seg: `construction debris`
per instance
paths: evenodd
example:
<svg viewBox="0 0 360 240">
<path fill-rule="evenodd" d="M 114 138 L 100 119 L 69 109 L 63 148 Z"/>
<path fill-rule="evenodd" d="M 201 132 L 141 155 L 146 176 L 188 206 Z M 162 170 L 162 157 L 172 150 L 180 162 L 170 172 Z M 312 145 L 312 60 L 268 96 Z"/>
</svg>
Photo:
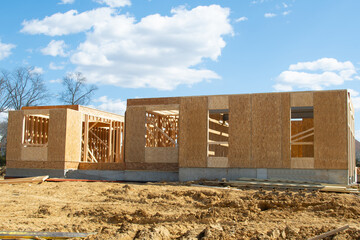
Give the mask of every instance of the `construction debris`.
<svg viewBox="0 0 360 240">
<path fill-rule="evenodd" d="M 320 235 L 309 239 L 310 240 L 317 240 L 322 239 L 326 237 L 331 236 L 341 231 L 345 230 L 349 228 L 349 225 L 346 225 L 337 229 L 332 230 Z"/>
<path fill-rule="evenodd" d="M 45 181 L 45 180 L 49 178 L 49 176 L 39 176 L 37 177 L 22 178 L 8 179 L 2 180 L 1 179 L 0 184 L 11 184 L 28 183 L 41 183 Z"/>
<path fill-rule="evenodd" d="M 96 234 L 97 233 L 78 233 L 58 232 L 21 232 L 13 231 L 15 232 L 9 231 L 3 231 L 5 232 L 0 232 L 0 235 L 1 239 L 50 239 L 59 239 L 80 238 L 84 238 L 88 236 Z"/>
</svg>

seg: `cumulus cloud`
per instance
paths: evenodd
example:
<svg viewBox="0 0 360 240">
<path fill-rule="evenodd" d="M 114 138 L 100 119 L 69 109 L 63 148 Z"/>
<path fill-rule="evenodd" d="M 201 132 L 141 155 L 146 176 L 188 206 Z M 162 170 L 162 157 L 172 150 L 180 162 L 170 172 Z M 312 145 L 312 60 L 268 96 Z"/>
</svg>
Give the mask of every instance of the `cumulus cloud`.
<svg viewBox="0 0 360 240">
<path fill-rule="evenodd" d="M 49 81 L 51 83 L 62 83 L 63 82 L 62 79 L 54 79 Z"/>
<path fill-rule="evenodd" d="M 129 0 L 94 0 L 97 2 L 101 4 L 105 4 L 109 6 L 110 7 L 115 8 L 120 7 L 129 6 L 131 5 L 131 1 Z"/>
<path fill-rule="evenodd" d="M 289 11 L 285 11 L 281 13 L 285 16 L 290 14 L 291 13 L 290 9 Z"/>
<path fill-rule="evenodd" d="M 58 3 L 61 4 L 73 4 L 75 0 L 62 0 Z"/>
<path fill-rule="evenodd" d="M 278 15 L 274 13 L 265 13 L 264 16 L 266 18 L 272 18 Z"/>
<path fill-rule="evenodd" d="M 24 26 L 21 30 L 22 33 L 35 34 L 44 34 L 50 36 L 58 36 L 70 34 L 79 33 L 88 30 L 98 23 L 100 24 L 110 19 L 115 10 L 110 8 L 105 7 L 103 8 L 99 8 L 89 11 L 84 12 L 79 14 L 77 10 L 70 10 L 64 13 L 56 13 L 41 20 L 37 19 L 29 20 L 30 21 L 24 20 L 22 24 Z"/>
<path fill-rule="evenodd" d="M 52 40 L 45 48 L 41 49 L 41 52 L 45 55 L 56 56 L 60 56 L 64 57 L 68 55 L 65 52 L 65 48 L 67 48 L 68 47 L 63 40 L 61 40 L 55 41 L 57 40 Z"/>
<path fill-rule="evenodd" d="M 103 96 L 99 98 L 94 100 L 95 103 L 99 103 L 100 104 L 95 107 L 91 105 L 90 107 L 91 107 L 105 111 L 110 112 L 117 114 L 124 115 L 126 108 L 126 101 L 122 101 L 121 99 L 110 99 L 106 96 Z"/>
<path fill-rule="evenodd" d="M 358 91 L 352 89 L 348 89 L 348 90 L 350 93 L 351 99 L 355 110 L 360 110 L 360 99 L 359 92 L 356 92 Z"/>
<path fill-rule="evenodd" d="M 2 43 L 0 39 L 0 60 L 1 60 L 7 57 L 12 54 L 11 50 L 16 47 L 15 46 L 14 44 L 10 44 Z"/>
<path fill-rule="evenodd" d="M 49 69 L 54 70 L 60 70 L 64 69 L 64 66 L 62 65 L 56 65 L 55 63 L 51 62 L 50 61 L 49 68 Z"/>
<path fill-rule="evenodd" d="M 248 19 L 248 18 L 244 16 L 242 17 L 241 17 L 235 20 L 235 22 L 240 22 L 249 20 Z"/>
<path fill-rule="evenodd" d="M 40 67 L 34 67 L 31 71 L 31 73 L 38 74 L 43 74 L 44 72 L 44 70 Z"/>
<path fill-rule="evenodd" d="M 357 74 L 354 65 L 349 61 L 341 62 L 333 58 L 322 58 L 315 61 L 309 62 L 300 62 L 295 64 L 291 64 L 288 70 L 282 72 L 277 78 L 277 83 L 273 86 L 275 90 L 280 91 L 290 91 L 294 89 L 304 89 L 321 90 L 325 87 L 336 86 L 342 85 L 346 81 L 352 80 L 357 77 L 356 74 Z"/>
<path fill-rule="evenodd" d="M 137 21 L 127 14 L 121 15 L 111 8 L 101 8 L 81 13 L 72 10 L 63 14 L 58 13 L 40 20 L 33 20 L 24 22 L 23 32 L 34 33 L 42 33 L 48 35 L 58 35 L 74 33 L 81 31 L 87 31 L 86 40 L 77 47 L 70 59 L 72 63 L 77 65 L 76 71 L 82 72 L 90 83 L 110 84 L 117 86 L 134 88 L 149 87 L 164 90 L 172 90 L 180 84 L 190 85 L 209 79 L 220 79 L 219 75 L 208 69 L 198 67 L 206 59 L 217 60 L 226 44 L 223 38 L 224 35 L 233 35 L 233 30 L 229 18 L 230 10 L 216 5 L 200 6 L 189 10 L 182 7 L 172 9 L 170 16 L 162 16 L 158 14 L 149 15 Z"/>
</svg>

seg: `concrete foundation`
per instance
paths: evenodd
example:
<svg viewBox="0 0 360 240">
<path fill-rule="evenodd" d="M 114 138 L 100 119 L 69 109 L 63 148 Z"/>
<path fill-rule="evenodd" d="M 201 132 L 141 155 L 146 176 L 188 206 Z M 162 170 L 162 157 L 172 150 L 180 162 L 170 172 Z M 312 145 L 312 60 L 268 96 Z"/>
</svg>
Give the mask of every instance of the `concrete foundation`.
<svg viewBox="0 0 360 240">
<path fill-rule="evenodd" d="M 152 171 L 134 171 L 88 170 L 65 170 L 43 169 L 30 169 L 10 168 L 6 170 L 6 177 L 25 177 L 49 175 L 52 178 L 86 179 L 93 180 L 124 181 L 135 181 L 139 182 L 156 181 L 189 181 L 205 179 L 212 180 L 225 178 L 228 180 L 235 180 L 239 178 L 277 179 L 327 183 L 340 184 L 348 184 L 348 174 L 347 170 L 326 170 L 304 169 L 273 169 L 227 168 L 180 168 L 178 172 Z"/>
<path fill-rule="evenodd" d="M 201 180 L 202 179 L 212 180 L 225 178 L 228 180 L 235 180 L 238 178 L 247 178 L 270 179 L 278 179 L 313 182 L 317 182 L 339 184 L 348 184 L 348 170 L 330 170 L 308 169 L 269 169 L 261 168 L 263 169 L 225 168 L 179 168 L 179 180 L 182 181 Z"/>
<path fill-rule="evenodd" d="M 138 182 L 157 181 L 178 181 L 178 172 L 149 171 L 122 171 L 100 170 L 65 170 L 43 169 L 30 169 L 10 168 L 6 170 L 6 177 L 23 177 L 40 176 L 49 175 L 50 178 L 57 178 L 80 179 L 98 180 L 119 181 L 134 181 Z"/>
</svg>

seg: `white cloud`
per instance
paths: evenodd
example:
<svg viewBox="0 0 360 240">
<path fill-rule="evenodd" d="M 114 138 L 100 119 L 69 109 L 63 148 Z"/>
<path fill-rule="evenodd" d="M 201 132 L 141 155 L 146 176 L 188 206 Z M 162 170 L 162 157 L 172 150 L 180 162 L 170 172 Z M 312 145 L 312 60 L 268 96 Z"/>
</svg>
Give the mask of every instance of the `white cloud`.
<svg viewBox="0 0 360 240">
<path fill-rule="evenodd" d="M 60 56 L 64 57 L 67 56 L 67 55 L 64 50 L 64 49 L 68 47 L 63 40 L 57 40 L 59 41 L 53 40 L 51 40 L 51 42 L 45 48 L 41 49 L 41 52 L 45 55 L 56 56 Z"/>
<path fill-rule="evenodd" d="M 162 16 L 158 14 L 149 15 L 137 21 L 127 14 L 121 15 L 111 8 L 101 8 L 77 14 L 74 10 L 62 14 L 58 13 L 40 20 L 32 20 L 24 23 L 23 32 L 36 33 L 42 33 L 48 35 L 58 35 L 74 33 L 81 31 L 87 31 L 86 40 L 80 44 L 70 59 L 72 63 L 77 65 L 76 71 L 82 72 L 90 83 L 110 84 L 118 86 L 135 88 L 148 87 L 164 90 L 171 90 L 182 84 L 190 85 L 204 80 L 221 78 L 215 72 L 198 66 L 206 59 L 217 60 L 226 44 L 223 38 L 224 35 L 233 35 L 233 30 L 229 18 L 230 9 L 215 5 L 201 6 L 188 10 L 183 7 L 172 9 L 170 16 Z"/>
<path fill-rule="evenodd" d="M 323 58 L 315 61 L 309 62 L 300 62 L 296 64 L 291 64 L 288 70 L 282 72 L 277 78 L 277 83 L 273 86 L 275 90 L 280 91 L 290 91 L 294 89 L 304 89 L 321 90 L 325 87 L 338 86 L 344 84 L 344 82 L 355 79 L 357 74 L 354 65 L 349 61 L 341 62 L 333 58 Z"/>
<path fill-rule="evenodd" d="M 73 4 L 75 0 L 62 0 L 58 3 L 61 4 Z"/>
<path fill-rule="evenodd" d="M 286 3 L 282 3 L 282 4 L 284 8 L 288 8 L 288 5 Z"/>
<path fill-rule="evenodd" d="M 0 112 L 0 122 L 7 121 L 8 119 L 8 112 Z"/>
<path fill-rule="evenodd" d="M 108 99 L 108 97 L 107 96 L 103 96 L 99 98 L 94 100 L 94 102 L 99 103 L 101 103 L 95 107 L 93 106 L 89 106 L 100 110 L 101 110 L 118 114 L 123 115 L 124 115 L 126 108 L 126 101 L 122 101 L 121 99 Z"/>
<path fill-rule="evenodd" d="M 129 6 L 131 5 L 131 1 L 129 0 L 94 0 L 97 2 L 101 4 L 105 4 L 109 6 L 110 7 L 115 8 L 120 7 Z"/>
<path fill-rule="evenodd" d="M 76 10 L 70 10 L 65 13 L 56 13 L 50 16 L 45 17 L 43 20 L 35 19 L 29 21 L 25 20 L 22 22 L 23 27 L 20 31 L 24 33 L 35 34 L 43 34 L 51 36 L 58 36 L 77 33 L 85 31 L 96 25 L 96 22 L 100 24 L 110 19 L 115 10 L 110 8 L 105 7 L 103 8 L 99 8 L 89 11 L 84 12 L 79 14 Z"/>
<path fill-rule="evenodd" d="M 266 18 L 272 18 L 277 16 L 277 14 L 273 13 L 265 13 L 264 16 Z"/>
<path fill-rule="evenodd" d="M 353 104 L 355 110 L 360 110 L 360 99 L 359 92 L 356 92 L 358 91 L 352 89 L 348 89 L 348 90 L 350 93 L 351 100 Z M 359 134 L 358 136 L 360 136 Z"/>
<path fill-rule="evenodd" d="M 248 19 L 248 18 L 244 16 L 242 17 L 241 17 L 235 20 L 235 22 L 240 22 L 249 20 Z"/>
<path fill-rule="evenodd" d="M 6 44 L 1 42 L 1 39 L 0 42 L 0 60 L 1 60 L 9 56 L 10 54 L 11 56 L 11 50 L 16 47 L 15 46 L 14 44 Z"/>
<path fill-rule="evenodd" d="M 290 9 L 289 11 L 284 11 L 282 14 L 285 16 L 290 14 L 291 13 Z"/>
<path fill-rule="evenodd" d="M 49 68 L 49 69 L 54 70 L 60 70 L 64 69 L 64 66 L 62 65 L 56 65 L 55 63 L 51 62 L 50 61 Z"/>
<path fill-rule="evenodd" d="M 48 81 L 51 83 L 62 83 L 62 79 L 55 79 L 53 80 Z"/>
<path fill-rule="evenodd" d="M 44 70 L 40 67 L 34 67 L 31 71 L 31 73 L 39 74 L 43 74 L 44 72 Z"/>
</svg>

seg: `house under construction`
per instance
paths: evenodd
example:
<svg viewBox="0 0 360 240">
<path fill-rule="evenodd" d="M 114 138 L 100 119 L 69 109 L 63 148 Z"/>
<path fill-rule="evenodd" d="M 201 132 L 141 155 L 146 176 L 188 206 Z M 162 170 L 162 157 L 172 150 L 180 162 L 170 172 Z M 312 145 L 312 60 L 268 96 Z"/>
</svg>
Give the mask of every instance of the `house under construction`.
<svg viewBox="0 0 360 240">
<path fill-rule="evenodd" d="M 318 91 L 207 96 L 136 99 L 128 99 L 125 117 L 81 106 L 55 106 L 25 107 L 21 110 L 9 112 L 7 152 L 7 177 L 21 177 L 48 174 L 52 177 L 132 181 L 183 181 L 203 179 L 236 179 L 240 177 L 267 179 L 282 179 L 347 184 L 356 183 L 354 123 L 354 110 L 347 90 L 335 90 L 333 91 Z"/>
</svg>

